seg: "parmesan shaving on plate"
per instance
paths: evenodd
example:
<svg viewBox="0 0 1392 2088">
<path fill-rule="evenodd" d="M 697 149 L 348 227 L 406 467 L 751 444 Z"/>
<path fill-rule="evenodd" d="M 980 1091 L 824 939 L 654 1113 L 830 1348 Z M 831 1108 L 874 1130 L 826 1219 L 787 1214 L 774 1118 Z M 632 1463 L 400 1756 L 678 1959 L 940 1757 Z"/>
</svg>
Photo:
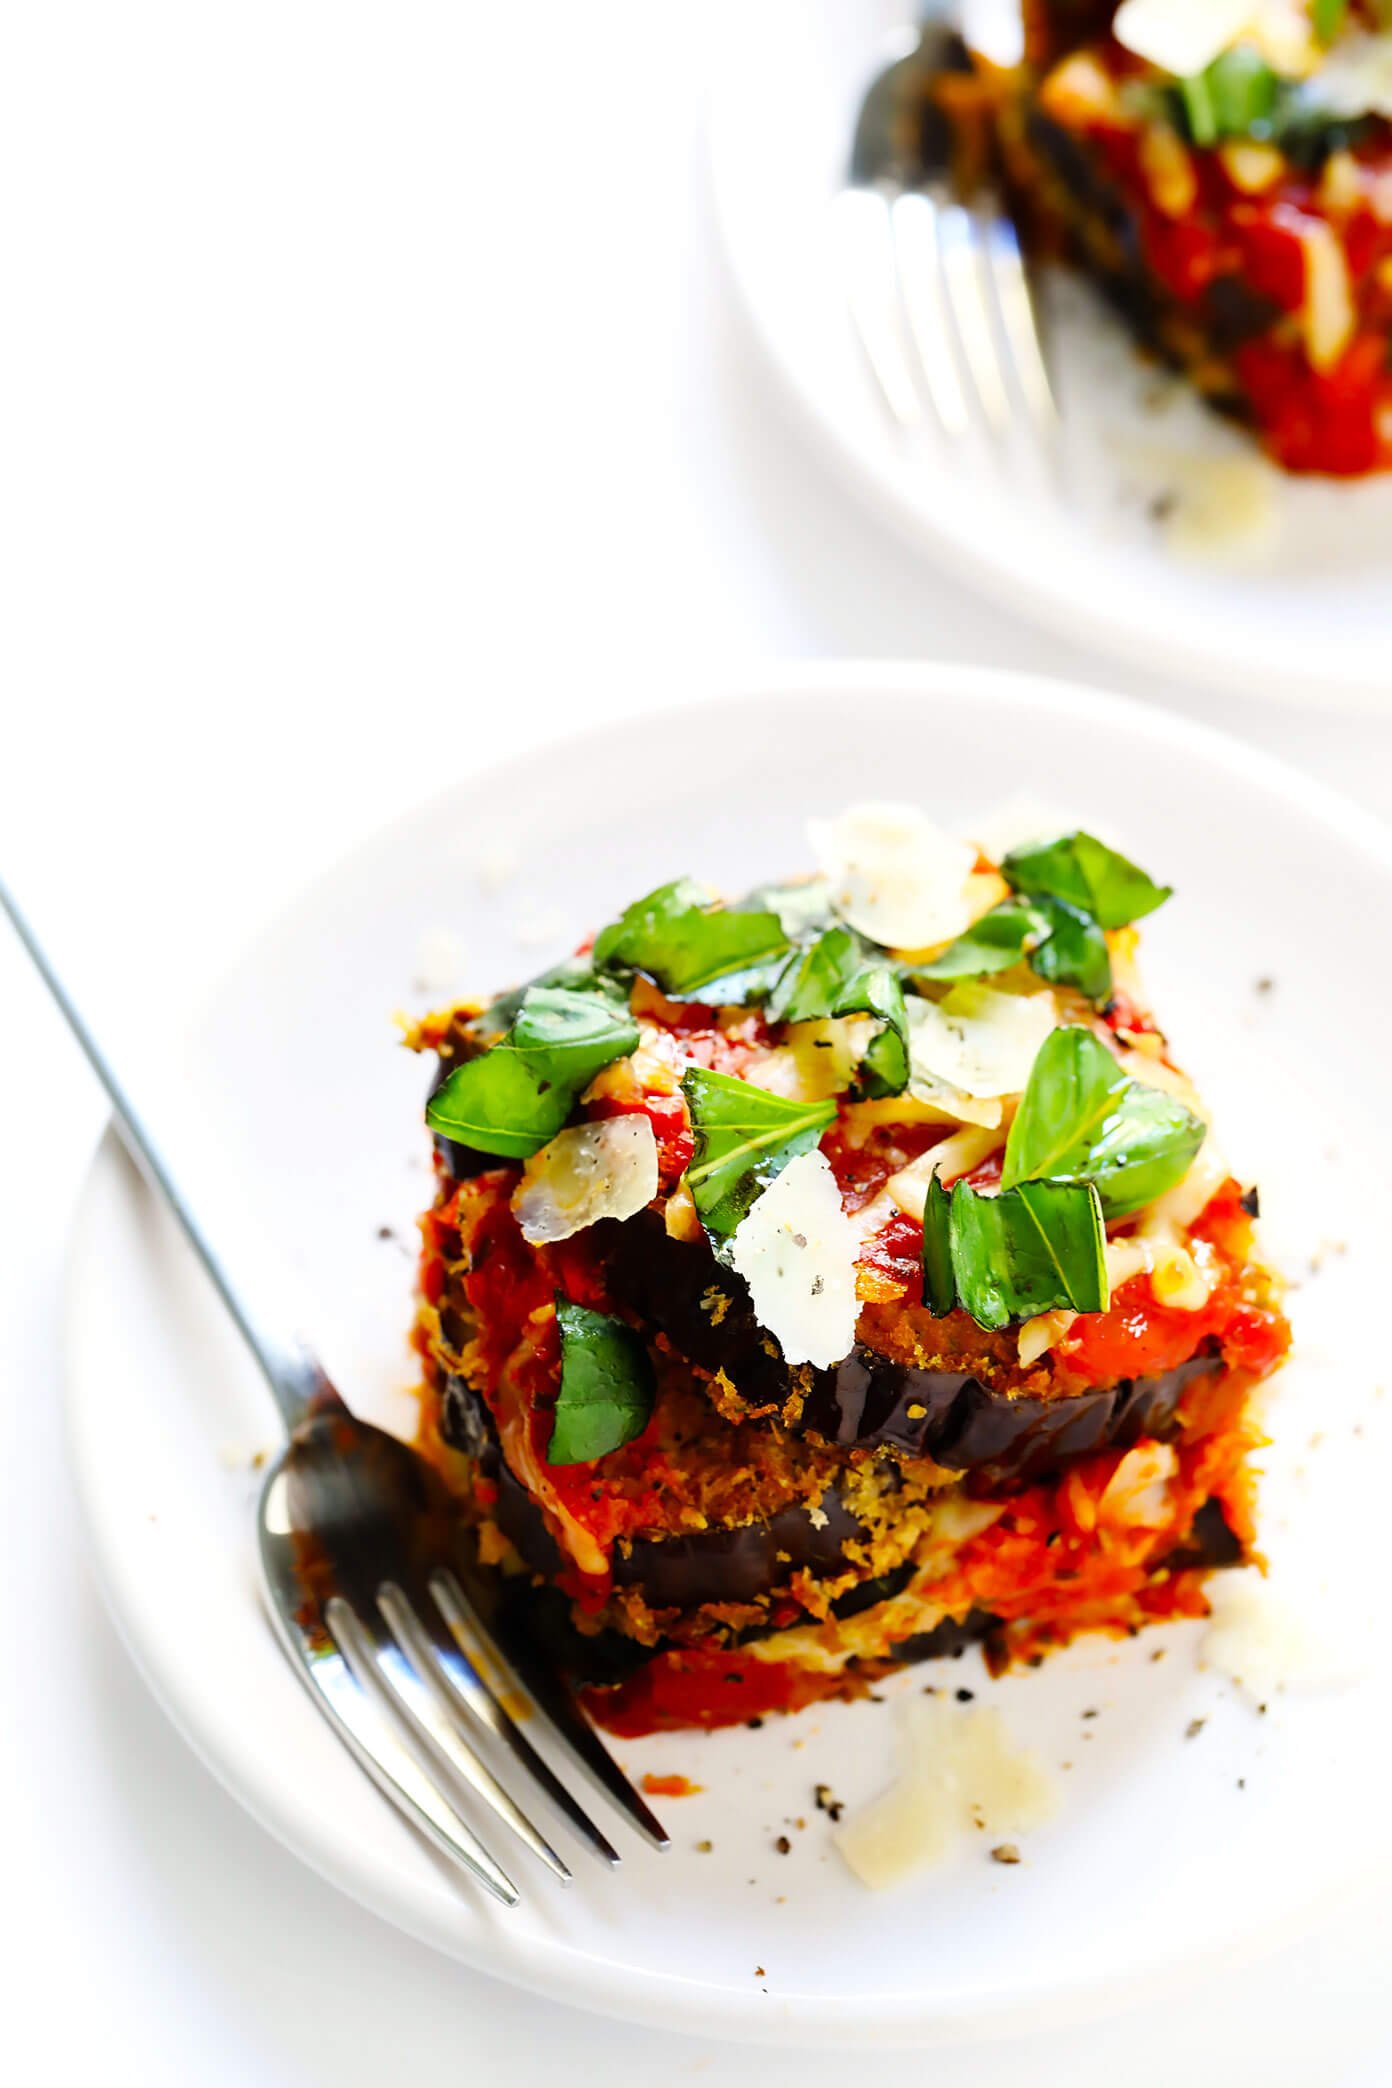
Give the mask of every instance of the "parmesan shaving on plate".
<svg viewBox="0 0 1392 2088">
<path fill-rule="evenodd" d="M 957 938 L 970 924 L 971 908 L 967 885 L 977 859 L 974 847 L 937 828 L 918 807 L 904 804 L 868 803 L 851 807 L 833 819 L 809 821 L 809 837 L 839 913 L 850 926 L 882 946 L 912 951 L 935 947 Z"/>
<path fill-rule="evenodd" d="M 525 1239 L 533 1246 L 562 1240 L 606 1217 L 624 1221 L 643 1209 L 658 1193 L 658 1161 L 655 1135 L 648 1116 L 634 1113 L 616 1116 L 561 1131 L 526 1162 L 523 1178 L 511 1203 Z"/>
<path fill-rule="evenodd" d="M 1287 1604 L 1255 1571 L 1220 1576 L 1213 1584 L 1210 1596 L 1211 1619 L 1200 1648 L 1201 1665 L 1228 1675 L 1253 1699 L 1262 1703 L 1278 1689 L 1294 1684 L 1316 1685 L 1345 1679 L 1339 1661 L 1324 1652 L 1308 1618 Z"/>
<path fill-rule="evenodd" d="M 795 1158 L 764 1191 L 737 1227 L 730 1241 L 729 1262 L 748 1284 L 755 1317 L 778 1341 L 788 1364 L 808 1363 L 824 1368 L 842 1360 L 853 1346 L 858 1309 L 854 1269 L 860 1245 L 855 1231 L 844 1211 L 834 1173 L 824 1154 L 814 1151 Z"/>
<path fill-rule="evenodd" d="M 1001 1121 L 1000 1098 L 1022 1094 L 1039 1048 L 1058 1020 L 1053 993 L 1009 994 L 972 981 L 954 987 L 941 1003 L 911 996 L 907 1004 L 910 1026 L 910 1094 L 969 1121 L 991 1126 Z M 995 1103 L 994 1114 L 960 1107 L 962 1100 Z"/>
<path fill-rule="evenodd" d="M 941 1698 L 915 1696 L 901 1700 L 896 1723 L 901 1772 L 892 1787 L 838 1828 L 833 1837 L 840 1854 L 861 1882 L 874 1889 L 887 1888 L 944 1859 L 961 1840 L 1007 1837 L 1025 1833 L 1047 1821 L 1056 1808 L 1058 1794 L 1035 1754 L 1016 1748 L 997 1709 L 984 1707 L 963 1710 Z"/>
</svg>

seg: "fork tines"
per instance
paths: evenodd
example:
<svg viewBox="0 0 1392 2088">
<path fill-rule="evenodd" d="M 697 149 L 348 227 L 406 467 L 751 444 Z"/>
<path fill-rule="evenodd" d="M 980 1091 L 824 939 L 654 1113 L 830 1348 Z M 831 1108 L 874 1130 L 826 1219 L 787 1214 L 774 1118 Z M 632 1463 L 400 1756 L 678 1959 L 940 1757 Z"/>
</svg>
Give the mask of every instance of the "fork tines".
<svg viewBox="0 0 1392 2088">
<path fill-rule="evenodd" d="M 378 1787 L 446 1860 L 462 1869 L 506 1906 L 518 1903 L 518 1888 L 474 1833 L 465 1814 L 471 1799 L 485 1805 L 563 1885 L 573 1878 L 568 1864 L 512 1797 L 480 1750 L 490 1748 L 499 1765 L 517 1768 L 594 1853 L 613 1866 L 620 1854 L 522 1730 L 520 1720 L 534 1719 L 654 1847 L 665 1848 L 669 1841 L 648 1807 L 571 1701 L 565 1686 L 531 1658 L 524 1644 L 508 1642 L 507 1657 L 485 1629 L 454 1572 L 440 1571 L 412 1590 L 384 1581 L 373 1603 L 335 1593 L 301 1611 L 292 1625 L 274 1603 L 270 1614 L 297 1670 Z"/>
<path fill-rule="evenodd" d="M 999 443 L 1020 423 L 1039 441 L 1052 445 L 1057 429 L 1057 414 L 1019 241 L 1008 215 L 987 196 L 965 205 L 941 187 L 904 188 L 880 183 L 850 186 L 837 195 L 834 216 L 841 274 L 853 322 L 875 381 L 896 423 L 914 432 L 933 419 L 951 441 L 962 440 L 978 422 Z"/>
</svg>

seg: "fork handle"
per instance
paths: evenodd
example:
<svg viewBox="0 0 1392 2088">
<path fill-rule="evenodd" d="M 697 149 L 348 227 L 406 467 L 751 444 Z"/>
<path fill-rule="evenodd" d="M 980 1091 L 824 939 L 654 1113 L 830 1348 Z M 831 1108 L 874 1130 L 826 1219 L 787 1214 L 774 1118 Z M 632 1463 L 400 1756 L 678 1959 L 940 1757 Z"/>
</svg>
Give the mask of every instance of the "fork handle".
<svg viewBox="0 0 1392 2088">
<path fill-rule="evenodd" d="M 282 1285 L 278 1272 L 263 1268 L 253 1280 L 256 1257 L 248 1227 L 238 1249 L 239 1281 L 234 1281 L 225 1260 L 215 1248 L 183 1189 L 64 985 L 53 964 L 5 882 L 0 877 L 0 904 L 112 1104 L 116 1128 L 125 1148 L 163 1198 L 214 1285 L 261 1370 L 290 1433 L 312 1412 L 340 1403 L 337 1392 L 307 1343 L 296 1335 L 279 1333 L 276 1325 L 292 1326 L 289 1314 L 272 1303 Z M 253 1287 L 261 1304 L 254 1308 L 250 1294 Z"/>
</svg>

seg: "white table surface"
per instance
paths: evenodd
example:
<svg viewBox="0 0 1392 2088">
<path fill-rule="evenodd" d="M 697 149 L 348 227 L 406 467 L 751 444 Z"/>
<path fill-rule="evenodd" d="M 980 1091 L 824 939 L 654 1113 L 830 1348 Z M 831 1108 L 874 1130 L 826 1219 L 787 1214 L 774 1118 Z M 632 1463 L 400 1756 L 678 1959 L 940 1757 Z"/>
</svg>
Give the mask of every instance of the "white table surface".
<svg viewBox="0 0 1392 2088">
<path fill-rule="evenodd" d="M 789 420 L 730 303 L 708 217 L 699 128 L 714 16 L 751 0 L 532 0 L 528 7 L 355 5 L 343 0 L 74 7 L 13 10 L 0 51 L 0 274 L 6 288 L 0 393 L 0 858 L 109 1034 L 138 1051 L 141 1027 L 171 1017 L 305 875 L 431 787 L 554 731 L 645 704 L 771 655 L 945 655 L 1110 680 L 1108 671 L 948 588 L 857 505 Z M 0 1685 L 3 2040 L 17 2083 L 272 2084 L 639 2079 L 828 2087 L 847 2071 L 835 2056 L 756 2053 L 604 2024 L 487 1983 L 394 1933 L 304 1872 L 222 1793 L 150 1701 L 101 1609 L 64 1467 L 59 1396 L 65 1236 L 103 1113 L 91 1081 L 9 939 L 0 934 L 0 1563 L 8 1599 Z M 1392 2073 L 1386 2002 L 1392 1895 L 1351 1908 L 1299 1946 L 1156 2011 L 1041 2039 L 874 2062 L 885 2082 L 1100 2084 L 1382 2084 Z M 1241 703 L 1134 679 L 1136 693 L 1210 716 L 1392 813 L 1392 724 Z"/>
</svg>

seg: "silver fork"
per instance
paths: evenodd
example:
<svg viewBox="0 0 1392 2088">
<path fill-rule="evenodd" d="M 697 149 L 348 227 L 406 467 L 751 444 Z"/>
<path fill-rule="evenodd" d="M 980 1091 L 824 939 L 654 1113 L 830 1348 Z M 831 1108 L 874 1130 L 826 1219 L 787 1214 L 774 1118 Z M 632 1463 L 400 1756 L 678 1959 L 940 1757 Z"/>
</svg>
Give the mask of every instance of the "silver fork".
<svg viewBox="0 0 1392 2088">
<path fill-rule="evenodd" d="M 616 1865 L 619 1853 L 521 1729 L 536 1714 L 569 1759 L 655 1848 L 669 1846 L 664 1831 L 577 1708 L 564 1682 L 526 1640 L 471 1557 L 461 1518 L 432 1469 L 410 1447 L 351 1415 L 308 1346 L 287 1330 L 278 1271 L 265 1267 L 237 1221 L 226 1215 L 217 1249 L 2 881 L 0 902 L 112 1103 L 121 1140 L 168 1204 L 260 1367 L 284 1421 L 288 1441 L 266 1477 L 256 1515 L 263 1591 L 275 1633 L 316 1705 L 379 1789 L 442 1858 L 511 1906 L 519 1891 L 465 1817 L 474 1801 L 485 1807 L 563 1884 L 571 1881 L 570 1867 L 501 1783 L 485 1756 L 520 1773 L 595 1854 Z"/>
<path fill-rule="evenodd" d="M 961 38 L 949 22 L 935 17 L 901 38 L 896 53 L 870 84 L 857 119 L 847 183 L 834 200 L 833 225 L 849 311 L 874 380 L 894 420 L 907 431 L 920 431 L 932 417 L 949 440 L 961 441 L 979 419 L 998 443 L 1019 423 L 1052 450 L 1057 431 L 1057 409 L 1018 237 L 1000 195 L 989 187 L 963 202 L 949 185 L 946 127 L 920 120 L 923 83 L 960 62 Z"/>
</svg>

